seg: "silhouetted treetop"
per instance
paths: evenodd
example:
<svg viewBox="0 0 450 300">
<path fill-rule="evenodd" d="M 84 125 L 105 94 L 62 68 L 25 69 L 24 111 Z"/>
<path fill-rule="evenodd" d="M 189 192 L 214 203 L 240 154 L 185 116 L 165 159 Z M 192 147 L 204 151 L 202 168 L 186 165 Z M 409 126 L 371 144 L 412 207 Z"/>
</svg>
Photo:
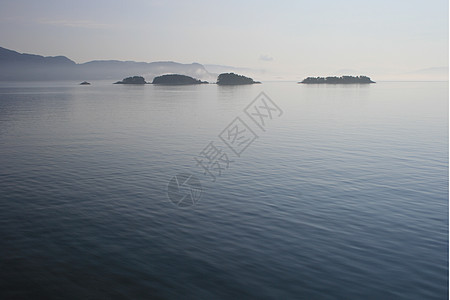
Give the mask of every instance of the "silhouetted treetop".
<svg viewBox="0 0 450 300">
<path fill-rule="evenodd" d="M 350 76 L 334 77 L 336 76 L 330 77 L 309 77 L 298 83 L 311 84 L 363 84 L 376 83 L 369 78 L 369 77 L 360 75 L 362 76 Z"/>
</svg>

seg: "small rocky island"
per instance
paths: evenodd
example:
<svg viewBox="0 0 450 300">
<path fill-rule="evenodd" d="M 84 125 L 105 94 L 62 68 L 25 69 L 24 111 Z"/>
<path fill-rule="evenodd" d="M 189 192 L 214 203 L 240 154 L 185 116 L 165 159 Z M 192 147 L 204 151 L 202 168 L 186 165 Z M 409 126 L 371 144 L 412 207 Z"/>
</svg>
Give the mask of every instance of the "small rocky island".
<svg viewBox="0 0 450 300">
<path fill-rule="evenodd" d="M 86 81 L 84 81 L 79 84 L 81 85 L 90 85 L 90 83 Z"/>
<path fill-rule="evenodd" d="M 218 76 L 217 83 L 219 85 L 241 85 L 254 84 L 258 84 L 262 82 L 259 82 L 255 81 L 251 78 L 247 77 L 233 73 L 223 73 Z"/>
<path fill-rule="evenodd" d="M 338 77 L 332 76 L 334 77 L 309 77 L 298 83 L 309 84 L 365 84 L 376 83 L 369 78 L 370 77 L 364 76 L 344 76 Z"/>
<path fill-rule="evenodd" d="M 189 85 L 202 84 L 206 84 L 209 82 L 198 80 L 196 79 L 185 75 L 173 74 L 168 74 L 166 75 L 158 76 L 154 78 L 152 84 L 165 85 Z"/>
<path fill-rule="evenodd" d="M 145 84 L 147 83 L 143 77 L 139 76 L 135 76 L 131 77 L 128 77 L 124 79 L 121 81 L 116 82 L 113 84 Z"/>
</svg>

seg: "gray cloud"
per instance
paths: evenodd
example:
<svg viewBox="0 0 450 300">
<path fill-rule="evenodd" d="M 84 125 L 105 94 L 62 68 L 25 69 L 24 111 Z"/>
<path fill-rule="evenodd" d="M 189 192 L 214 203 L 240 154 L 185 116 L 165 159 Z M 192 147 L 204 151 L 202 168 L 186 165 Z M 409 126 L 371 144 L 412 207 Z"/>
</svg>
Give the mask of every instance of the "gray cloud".
<svg viewBox="0 0 450 300">
<path fill-rule="evenodd" d="M 113 25 L 100 23 L 94 21 L 88 20 L 74 20 L 60 19 L 56 20 L 46 19 L 39 19 L 37 22 L 41 24 L 69 27 L 86 28 L 95 28 L 100 29 L 113 27 L 111 26 Z"/>
<path fill-rule="evenodd" d="M 259 60 L 266 61 L 272 61 L 274 60 L 273 57 L 266 55 L 261 55 L 259 58 Z"/>
</svg>

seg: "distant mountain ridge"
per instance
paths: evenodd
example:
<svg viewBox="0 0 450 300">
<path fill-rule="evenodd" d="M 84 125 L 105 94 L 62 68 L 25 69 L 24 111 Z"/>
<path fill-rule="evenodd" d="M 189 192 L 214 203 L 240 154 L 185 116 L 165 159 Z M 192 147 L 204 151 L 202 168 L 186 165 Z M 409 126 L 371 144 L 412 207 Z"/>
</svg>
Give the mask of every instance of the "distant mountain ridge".
<svg viewBox="0 0 450 300">
<path fill-rule="evenodd" d="M 15 51 L 0 47 L 0 63 L 25 63 L 40 64 L 44 63 L 55 64 L 60 64 L 75 65 L 76 63 L 64 56 L 53 56 L 45 57 L 40 55 L 21 53 Z"/>
<path fill-rule="evenodd" d="M 134 75 L 142 75 L 148 80 L 154 79 L 154 77 L 170 73 L 175 73 L 190 76 L 204 80 L 210 80 L 216 76 L 208 72 L 203 65 L 197 63 L 185 64 L 170 61 L 162 62 L 143 62 L 108 60 L 96 60 L 80 64 L 78 64 L 64 56 L 51 56 L 45 57 L 40 55 L 21 53 L 15 51 L 0 47 L 0 80 L 6 81 L 11 80 L 93 80 L 109 79 L 115 80 Z"/>
</svg>

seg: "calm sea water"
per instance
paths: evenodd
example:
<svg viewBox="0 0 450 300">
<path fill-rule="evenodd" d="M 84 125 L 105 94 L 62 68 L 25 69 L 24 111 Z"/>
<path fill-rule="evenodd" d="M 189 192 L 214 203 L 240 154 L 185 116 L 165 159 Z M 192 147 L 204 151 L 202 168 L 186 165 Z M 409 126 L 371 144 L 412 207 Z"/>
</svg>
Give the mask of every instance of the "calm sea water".
<svg viewBox="0 0 450 300">
<path fill-rule="evenodd" d="M 0 299 L 109 299 L 114 298 L 153 299 L 448 299 L 448 82 L 380 82 L 374 85 L 316 86 L 282 82 L 236 87 L 209 85 L 178 87 L 112 85 L 108 82 L 95 82 L 90 86 L 62 83 L 0 83 Z M 203 186 L 202 198 L 193 207 L 179 208 L 167 198 L 167 186 L 172 176 L 182 172 L 194 174 Z M 238 157 L 217 137 L 235 117 L 240 117 L 259 137 Z M 270 121 L 264 132 L 244 114 L 243 110 L 262 90 L 284 111 L 283 115 Z M 193 160 L 211 142 L 227 154 L 232 161 L 214 183 Z"/>
</svg>

